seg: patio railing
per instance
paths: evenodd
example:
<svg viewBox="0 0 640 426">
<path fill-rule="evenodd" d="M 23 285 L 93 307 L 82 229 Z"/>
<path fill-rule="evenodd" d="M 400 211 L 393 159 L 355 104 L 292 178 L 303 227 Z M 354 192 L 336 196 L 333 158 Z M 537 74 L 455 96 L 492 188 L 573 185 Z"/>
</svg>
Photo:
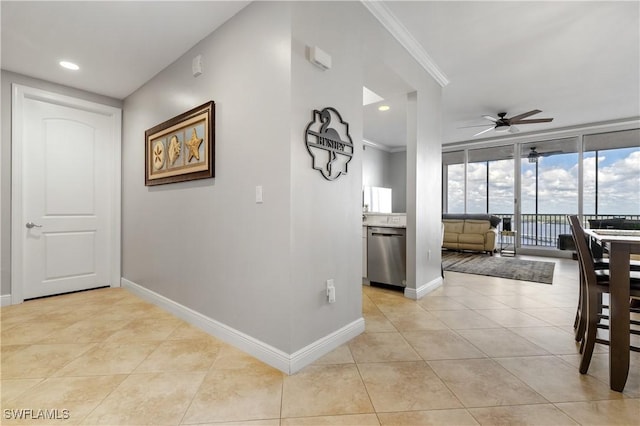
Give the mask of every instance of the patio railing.
<svg viewBox="0 0 640 426">
<path fill-rule="evenodd" d="M 522 214 L 520 228 L 518 234 L 520 246 L 541 247 L 557 247 L 558 235 L 571 234 L 570 227 L 565 214 Z M 631 220 L 640 220 L 640 215 L 583 215 L 583 226 L 588 227 L 589 219 L 604 219 L 623 218 Z M 511 218 L 512 229 L 515 229 L 514 214 L 493 214 L 502 218 Z M 498 231 L 502 230 L 502 221 L 498 227 Z"/>
</svg>

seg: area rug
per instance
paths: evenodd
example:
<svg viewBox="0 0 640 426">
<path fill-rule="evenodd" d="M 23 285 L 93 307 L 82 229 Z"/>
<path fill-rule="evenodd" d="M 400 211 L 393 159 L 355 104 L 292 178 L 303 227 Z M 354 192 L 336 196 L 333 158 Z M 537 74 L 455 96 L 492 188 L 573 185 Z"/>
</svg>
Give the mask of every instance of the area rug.
<svg viewBox="0 0 640 426">
<path fill-rule="evenodd" d="M 489 276 L 548 284 L 552 284 L 555 263 L 543 261 L 524 260 L 515 258 L 507 258 L 474 253 L 449 251 L 445 250 L 442 254 L 443 267 L 445 271 L 449 271 Z"/>
</svg>

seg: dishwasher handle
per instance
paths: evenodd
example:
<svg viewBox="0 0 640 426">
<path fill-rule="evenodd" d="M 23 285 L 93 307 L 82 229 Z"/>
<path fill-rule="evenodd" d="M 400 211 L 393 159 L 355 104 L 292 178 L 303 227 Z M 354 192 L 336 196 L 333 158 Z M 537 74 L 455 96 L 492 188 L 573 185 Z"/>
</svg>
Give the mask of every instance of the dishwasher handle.
<svg viewBox="0 0 640 426">
<path fill-rule="evenodd" d="M 375 233 L 371 233 L 371 236 L 388 237 L 404 237 L 404 235 L 403 234 L 391 233 L 377 233 L 373 232 Z"/>
<path fill-rule="evenodd" d="M 369 236 L 374 237 L 405 237 L 406 233 L 405 229 L 388 227 L 370 227 L 368 233 Z"/>
</svg>

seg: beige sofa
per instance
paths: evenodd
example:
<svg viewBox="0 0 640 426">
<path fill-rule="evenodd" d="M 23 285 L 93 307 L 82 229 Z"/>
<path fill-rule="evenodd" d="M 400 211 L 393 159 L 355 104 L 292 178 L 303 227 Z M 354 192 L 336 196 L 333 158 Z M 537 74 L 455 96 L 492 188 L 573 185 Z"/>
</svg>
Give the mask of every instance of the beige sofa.
<svg viewBox="0 0 640 426">
<path fill-rule="evenodd" d="M 497 234 L 497 226 L 502 219 L 491 215 L 469 214 L 445 214 L 442 221 L 444 225 L 444 234 L 442 247 L 447 249 L 458 250 L 469 250 L 485 252 L 492 254 L 496 250 Z"/>
</svg>

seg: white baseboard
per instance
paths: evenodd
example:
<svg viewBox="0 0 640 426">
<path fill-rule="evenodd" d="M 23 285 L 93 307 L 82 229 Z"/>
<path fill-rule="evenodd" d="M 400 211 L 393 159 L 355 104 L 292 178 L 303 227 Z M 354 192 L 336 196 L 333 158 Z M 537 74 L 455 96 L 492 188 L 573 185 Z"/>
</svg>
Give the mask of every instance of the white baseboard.
<svg viewBox="0 0 640 426">
<path fill-rule="evenodd" d="M 429 282 L 422 285 L 416 289 L 405 287 L 404 292 L 405 297 L 415 300 L 421 299 L 423 297 L 427 294 L 433 291 L 442 286 L 443 282 L 442 276 L 437 278 Z"/>
<path fill-rule="evenodd" d="M 143 299 L 160 307 L 217 338 L 238 348 L 271 366 L 287 374 L 292 374 L 346 342 L 364 331 L 364 320 L 361 318 L 297 351 L 292 354 L 288 354 L 268 344 L 189 308 L 124 278 L 120 278 L 122 287 L 137 295 Z"/>
<path fill-rule="evenodd" d="M 362 317 L 355 321 L 299 350 L 290 355 L 290 361 L 289 374 L 293 374 L 338 347 L 352 339 L 365 331 L 365 323 Z"/>
<path fill-rule="evenodd" d="M 6 295 L 0 295 L 0 306 L 7 306 L 12 304 L 12 298 L 10 294 Z"/>
</svg>

